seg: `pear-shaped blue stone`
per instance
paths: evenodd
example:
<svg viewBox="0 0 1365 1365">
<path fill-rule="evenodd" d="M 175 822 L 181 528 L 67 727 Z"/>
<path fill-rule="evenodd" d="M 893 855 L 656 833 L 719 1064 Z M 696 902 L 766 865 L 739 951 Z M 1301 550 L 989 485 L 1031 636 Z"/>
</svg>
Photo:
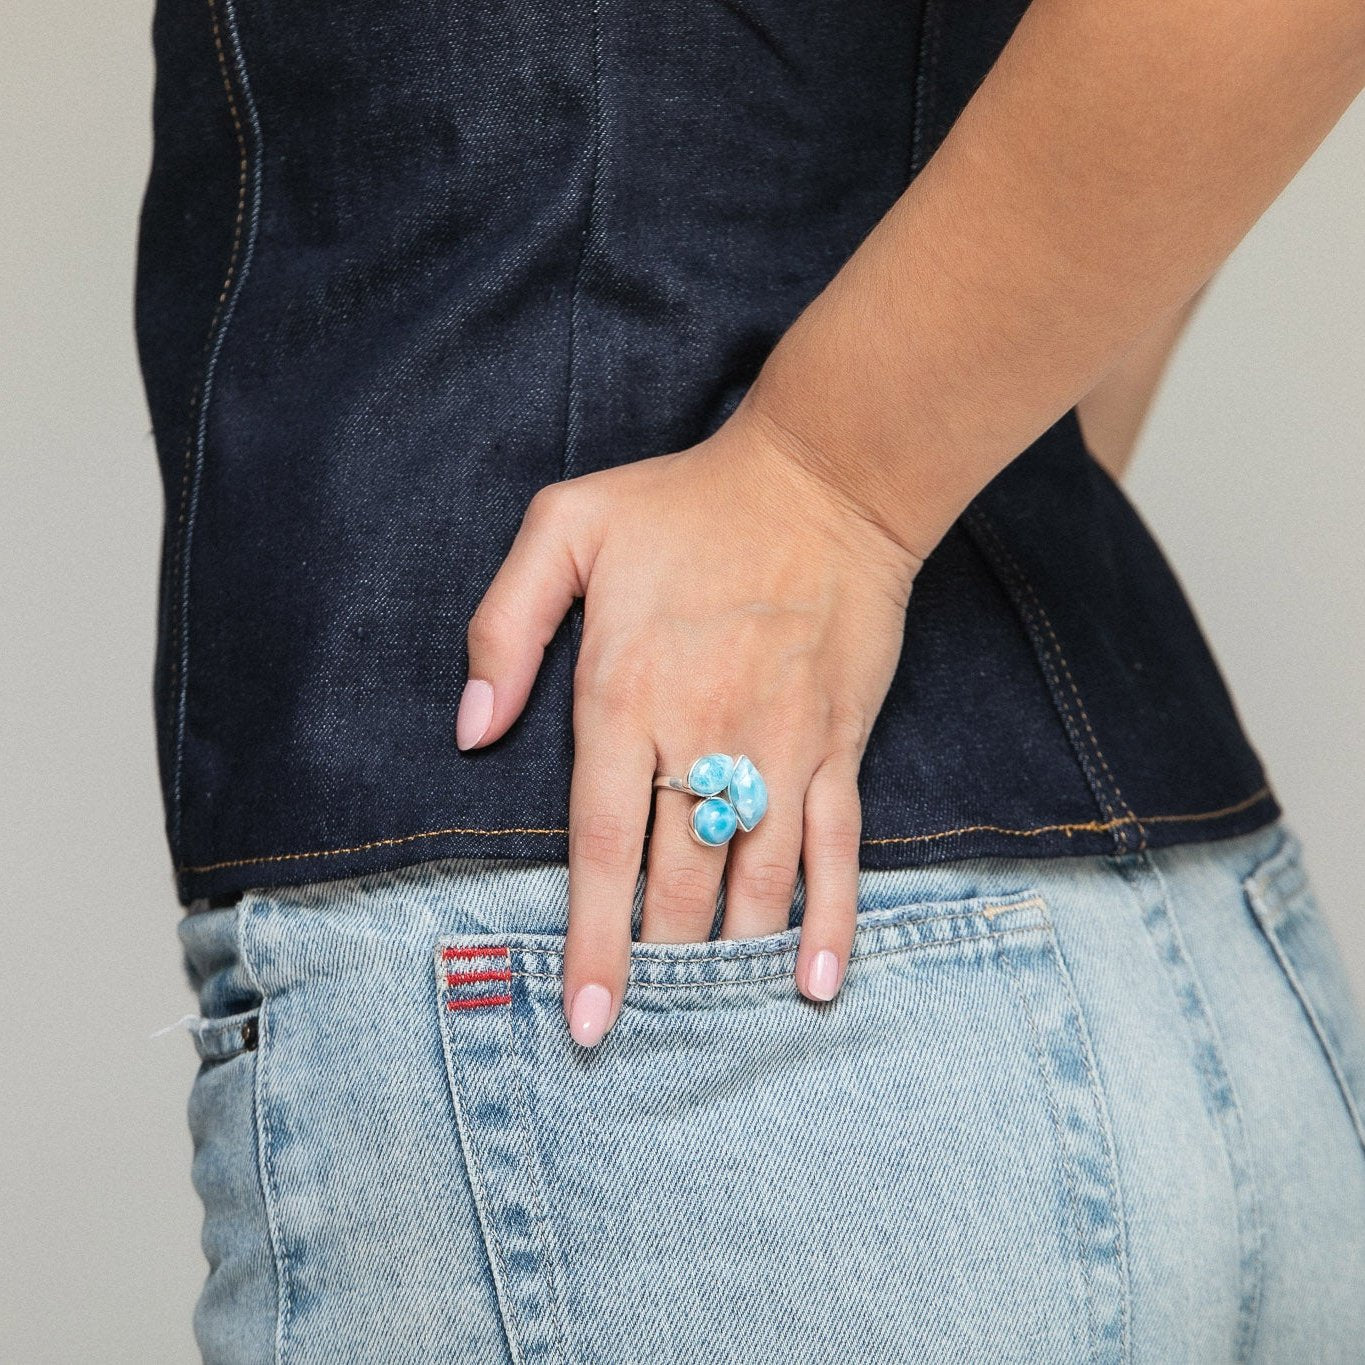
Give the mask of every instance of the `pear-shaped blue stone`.
<svg viewBox="0 0 1365 1365">
<path fill-rule="evenodd" d="M 728 794 L 737 816 L 738 822 L 745 831 L 751 830 L 762 818 L 768 807 L 768 793 L 766 784 L 753 763 L 746 756 L 742 755 L 736 760 L 729 783 Z"/>
<path fill-rule="evenodd" d="M 687 779 L 690 790 L 701 796 L 712 796 L 721 793 L 730 781 L 734 768 L 734 761 L 728 754 L 716 753 L 698 758 L 690 768 Z"/>
<path fill-rule="evenodd" d="M 696 803 L 691 815 L 692 826 L 701 842 L 714 847 L 727 843 L 736 831 L 738 821 L 735 809 L 724 797 L 714 796 Z"/>
</svg>

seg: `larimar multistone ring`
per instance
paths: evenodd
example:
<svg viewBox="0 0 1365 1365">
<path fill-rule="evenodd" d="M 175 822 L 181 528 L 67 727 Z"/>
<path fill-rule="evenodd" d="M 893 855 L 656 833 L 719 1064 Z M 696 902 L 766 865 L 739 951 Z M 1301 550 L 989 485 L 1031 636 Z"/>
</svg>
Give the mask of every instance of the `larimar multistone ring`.
<svg viewBox="0 0 1365 1365">
<path fill-rule="evenodd" d="M 743 755 L 734 758 L 722 753 L 712 753 L 695 759 L 685 778 L 657 774 L 653 786 L 684 792 L 701 798 L 693 807 L 690 818 L 691 833 L 697 842 L 712 847 L 725 845 L 738 830 L 751 831 L 769 808 L 766 783 L 751 760 Z"/>
</svg>

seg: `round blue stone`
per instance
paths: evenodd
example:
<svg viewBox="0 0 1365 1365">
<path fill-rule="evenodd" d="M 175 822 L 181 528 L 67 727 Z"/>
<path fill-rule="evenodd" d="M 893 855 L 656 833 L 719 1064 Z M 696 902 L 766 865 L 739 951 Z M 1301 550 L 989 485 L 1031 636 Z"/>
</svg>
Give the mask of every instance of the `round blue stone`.
<svg viewBox="0 0 1365 1365">
<path fill-rule="evenodd" d="M 736 831 L 739 822 L 734 808 L 724 797 L 714 796 L 696 803 L 691 815 L 692 828 L 703 844 L 718 846 L 727 843 Z"/>
<path fill-rule="evenodd" d="M 702 796 L 713 796 L 723 791 L 730 780 L 734 769 L 734 761 L 728 754 L 716 753 L 698 758 L 690 768 L 687 779 L 688 786 L 696 794 Z"/>
<path fill-rule="evenodd" d="M 768 793 L 765 782 L 752 762 L 742 754 L 736 761 L 729 784 L 728 796 L 737 814 L 738 822 L 745 831 L 751 830 L 762 818 L 768 807 Z"/>
</svg>

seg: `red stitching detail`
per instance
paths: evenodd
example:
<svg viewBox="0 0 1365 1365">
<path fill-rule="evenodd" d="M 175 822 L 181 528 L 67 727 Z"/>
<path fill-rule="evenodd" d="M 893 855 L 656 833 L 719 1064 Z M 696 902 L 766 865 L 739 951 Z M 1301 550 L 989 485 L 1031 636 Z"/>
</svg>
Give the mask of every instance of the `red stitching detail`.
<svg viewBox="0 0 1365 1365">
<path fill-rule="evenodd" d="M 448 973 L 445 978 L 448 986 L 456 986 L 491 980 L 511 980 L 511 973 L 509 969 L 504 969 Z"/>
<path fill-rule="evenodd" d="M 459 987 L 487 981 L 511 981 L 510 964 L 498 967 L 446 973 L 446 982 L 448 987 Z M 509 948 L 505 945 L 449 947 L 441 949 L 441 959 L 448 961 L 494 957 L 509 960 Z M 512 995 L 505 993 L 496 995 L 458 997 L 446 1000 L 446 1009 L 453 1010 L 512 1003 Z"/>
</svg>

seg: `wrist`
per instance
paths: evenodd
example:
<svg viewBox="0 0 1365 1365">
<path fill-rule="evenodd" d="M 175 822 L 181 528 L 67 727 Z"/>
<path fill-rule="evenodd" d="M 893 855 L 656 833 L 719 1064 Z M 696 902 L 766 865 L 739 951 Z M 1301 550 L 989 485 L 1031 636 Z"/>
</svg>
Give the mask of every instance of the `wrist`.
<svg viewBox="0 0 1365 1365">
<path fill-rule="evenodd" d="M 859 496 L 856 490 L 829 472 L 838 462 L 828 460 L 810 439 L 802 435 L 797 424 L 789 424 L 769 409 L 751 386 L 726 424 L 738 437 L 747 455 L 756 462 L 755 484 L 762 486 L 764 508 L 771 508 L 773 491 L 780 485 L 807 507 L 816 508 L 818 520 L 829 530 L 846 538 L 851 534 L 894 565 L 909 585 L 922 567 L 925 556 L 900 537 Z"/>
<path fill-rule="evenodd" d="M 924 562 L 960 508 L 944 518 L 900 479 L 906 462 L 905 442 L 898 442 L 899 449 L 889 449 L 879 432 L 860 437 L 855 422 L 847 413 L 831 408 L 817 397 L 824 387 L 816 380 L 802 379 L 776 351 L 745 394 L 733 417 L 747 423 L 762 441 L 848 511 L 870 525 L 917 566 Z"/>
</svg>

